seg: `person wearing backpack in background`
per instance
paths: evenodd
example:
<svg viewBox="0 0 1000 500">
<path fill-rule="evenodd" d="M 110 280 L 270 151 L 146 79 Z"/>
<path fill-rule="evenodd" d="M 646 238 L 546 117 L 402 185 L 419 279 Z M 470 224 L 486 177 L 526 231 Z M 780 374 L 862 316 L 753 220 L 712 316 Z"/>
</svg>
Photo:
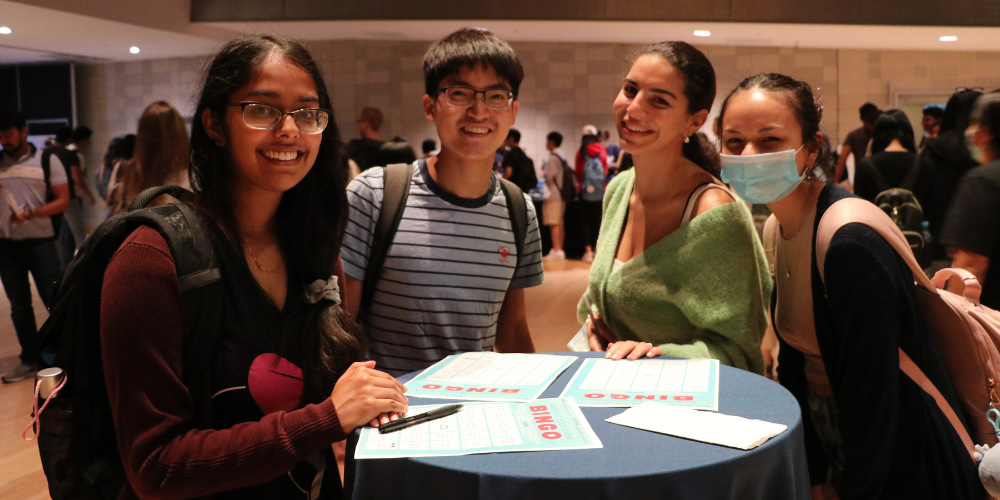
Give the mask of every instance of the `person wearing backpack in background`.
<svg viewBox="0 0 1000 500">
<path fill-rule="evenodd" d="M 127 134 L 112 139 L 105 154 L 101 164 L 96 173 L 95 184 L 98 193 L 107 205 L 111 199 L 110 195 L 116 186 L 118 173 L 122 164 L 133 157 L 136 143 L 136 134 Z"/>
<path fill-rule="evenodd" d="M 56 221 L 69 206 L 70 198 L 67 172 L 58 161 L 42 165 L 42 154 L 27 139 L 26 117 L 17 110 L 0 111 L 0 144 L 3 148 L 0 154 L 0 197 L 6 198 L 0 204 L 0 279 L 10 304 L 12 323 L 22 350 L 19 364 L 2 376 L 3 383 L 15 382 L 31 377 L 36 371 L 38 362 L 36 344 L 37 327 L 32 302 L 32 290 L 27 275 L 31 274 L 43 302 L 48 309 L 55 283 L 59 278 L 61 264 L 56 247 L 57 225 Z M 14 205 L 18 207 L 19 213 L 14 213 Z"/>
<path fill-rule="evenodd" d="M 139 227 L 121 245 L 104 272 L 100 311 L 100 351 L 118 450 L 127 480 L 118 498 L 187 498 L 211 495 L 218 499 L 291 498 L 320 486 L 319 498 L 340 498 L 339 473 L 330 448 L 357 427 L 408 409 L 403 386 L 365 359 L 365 337 L 341 307 L 335 269 L 347 214 L 344 163 L 339 158 L 340 142 L 327 89 L 317 65 L 301 43 L 268 36 L 252 36 L 229 41 L 208 65 L 191 132 L 191 173 L 195 207 L 202 213 L 221 264 L 221 318 L 199 400 L 193 400 L 182 371 L 187 358 L 182 334 L 186 323 L 175 261 L 162 234 L 146 226 Z"/>
<path fill-rule="evenodd" d="M 576 194 L 575 179 L 571 174 L 567 180 L 566 173 L 571 172 L 564 155 L 560 149 L 563 138 L 559 132 L 553 131 L 546 136 L 546 148 L 550 155 L 543 161 L 543 171 L 545 179 L 545 197 L 542 208 L 543 212 L 543 223 L 550 228 L 552 244 L 552 250 L 542 259 L 547 260 L 565 260 L 565 254 L 563 247 L 565 233 L 564 228 L 564 218 L 567 202 L 573 200 Z"/>
<path fill-rule="evenodd" d="M 538 182 L 533 162 L 519 146 L 521 134 L 518 130 L 511 128 L 505 141 L 505 146 L 509 148 L 502 161 L 501 165 L 504 171 L 503 177 L 518 186 L 523 192 L 527 193 L 537 188 Z"/>
<path fill-rule="evenodd" d="M 967 143 L 972 157 L 983 165 L 971 170 L 962 178 L 942 230 L 941 242 L 949 248 L 953 262 L 953 267 L 963 268 L 974 274 L 982 287 L 981 304 L 1000 311 L 1000 93 L 992 92 L 978 98 L 972 112 L 970 126 L 966 131 Z"/>
<path fill-rule="evenodd" d="M 394 165 L 366 170 L 349 184 L 350 222 L 342 251 L 346 278 L 346 310 L 357 318 L 368 336 L 368 355 L 391 374 L 403 374 L 427 367 L 452 354 L 471 351 L 535 352 L 525 316 L 524 289 L 542 284 L 541 240 L 533 204 L 516 185 L 493 174 L 494 155 L 514 123 L 519 105 L 517 98 L 524 71 L 512 47 L 486 30 L 465 28 L 433 43 L 422 59 L 426 93 L 422 102 L 427 120 L 434 122 L 442 146 L 438 155 L 406 165 Z"/>
<path fill-rule="evenodd" d="M 746 202 L 765 203 L 774 213 L 765 226 L 764 240 L 776 280 L 771 303 L 772 325 L 780 340 L 778 381 L 796 397 L 802 410 L 809 472 L 814 498 L 915 498 L 982 499 L 985 495 L 975 463 L 961 434 L 969 435 L 963 413 L 928 325 L 910 266 L 878 230 L 862 222 L 846 223 L 829 234 L 819 232 L 826 213 L 838 213 L 840 203 L 857 201 L 874 211 L 887 228 L 894 225 L 881 211 L 833 184 L 819 181 L 815 169 L 831 170 L 830 153 L 820 128 L 822 108 L 809 84 L 775 73 L 747 77 L 724 99 L 720 112 L 723 178 Z M 825 235 L 828 245 L 822 253 L 818 246 Z"/>
<path fill-rule="evenodd" d="M 579 200 L 583 215 L 583 236 L 585 248 L 585 252 L 582 258 L 583 262 L 592 262 L 602 221 L 602 204 L 608 172 L 606 149 L 600 144 L 596 127 L 588 125 L 583 128 L 584 134 L 581 139 L 581 145 L 575 157 L 575 166 L 577 183 L 579 190 Z"/>
<path fill-rule="evenodd" d="M 899 109 L 884 111 L 876 121 L 872 141 L 872 155 L 860 160 L 856 165 L 854 183 L 854 194 L 873 203 L 880 192 L 903 186 L 909 174 L 913 171 L 916 158 L 913 129 L 906 115 Z M 908 190 L 913 191 L 913 187 L 909 187 Z"/>
</svg>

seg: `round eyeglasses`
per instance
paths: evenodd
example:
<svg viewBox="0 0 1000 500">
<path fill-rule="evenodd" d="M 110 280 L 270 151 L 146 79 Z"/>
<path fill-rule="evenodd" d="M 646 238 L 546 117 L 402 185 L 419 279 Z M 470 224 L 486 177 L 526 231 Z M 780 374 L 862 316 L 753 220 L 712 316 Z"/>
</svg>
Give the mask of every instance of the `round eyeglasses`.
<svg viewBox="0 0 1000 500">
<path fill-rule="evenodd" d="M 468 87 L 453 86 L 449 87 L 443 87 L 438 90 L 437 94 L 444 94 L 447 104 L 454 107 L 459 107 L 466 108 L 471 106 L 475 101 L 477 94 L 483 94 L 485 103 L 490 109 L 499 110 L 504 110 L 509 109 L 513 101 L 514 95 L 512 91 L 501 89 L 494 89 L 482 91 L 477 91 Z"/>
<path fill-rule="evenodd" d="M 323 132 L 329 123 L 329 111 L 316 108 L 304 108 L 289 112 L 285 112 L 276 107 L 267 104 L 256 102 L 240 102 L 238 103 L 229 103 L 228 106 L 241 106 L 243 113 L 243 118 L 246 125 L 252 128 L 262 130 L 270 130 L 279 125 L 282 121 L 285 115 L 291 115 L 295 124 L 300 132 L 304 134 L 318 134 Z"/>
</svg>

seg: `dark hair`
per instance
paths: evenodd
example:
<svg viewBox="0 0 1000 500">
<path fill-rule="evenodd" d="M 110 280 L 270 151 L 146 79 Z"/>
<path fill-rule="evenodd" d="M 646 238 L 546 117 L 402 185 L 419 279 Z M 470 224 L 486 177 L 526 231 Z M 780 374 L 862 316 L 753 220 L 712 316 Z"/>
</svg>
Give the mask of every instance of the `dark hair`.
<svg viewBox="0 0 1000 500">
<path fill-rule="evenodd" d="M 190 176 L 198 205 L 205 209 L 222 228 L 239 254 L 243 248 L 234 210 L 232 188 L 234 174 L 224 147 L 218 146 L 208 134 L 202 119 L 203 112 L 208 109 L 222 123 L 232 95 L 248 83 L 256 70 L 272 56 L 281 57 L 308 72 L 315 83 L 319 100 L 317 107 L 332 110 L 332 104 L 319 68 L 305 47 L 299 42 L 272 36 L 245 36 L 228 42 L 208 65 L 192 124 Z M 339 256 L 348 210 L 346 195 L 347 174 L 346 162 L 341 161 L 341 142 L 333 115 L 323 133 L 315 163 L 306 176 L 295 186 L 284 193 L 275 216 L 278 244 L 287 266 L 289 278 L 304 284 L 331 277 Z M 308 402 L 321 402 L 327 398 L 340 375 L 355 361 L 363 360 L 367 352 L 364 334 L 340 307 L 327 300 L 322 300 L 308 310 L 302 344 L 305 397 Z"/>
<path fill-rule="evenodd" d="M 63 127 L 60 127 L 56 130 L 54 139 L 56 143 L 64 144 L 64 145 L 69 143 L 73 133 L 73 129 L 64 125 Z"/>
<path fill-rule="evenodd" d="M 976 99 L 982 95 L 982 92 L 970 89 L 966 89 L 954 93 L 948 100 L 940 126 L 940 135 L 945 135 L 946 133 L 954 131 L 958 134 L 964 134 L 970 123 L 970 114 Z"/>
<path fill-rule="evenodd" d="M 693 114 L 703 110 L 711 110 L 716 94 L 716 78 L 714 69 L 711 63 L 703 53 L 688 43 L 680 41 L 668 41 L 650 45 L 641 49 L 632 60 L 633 64 L 640 57 L 647 55 L 657 56 L 668 63 L 684 76 L 685 82 L 684 94 L 688 101 L 688 113 Z M 711 174 L 712 160 L 706 156 L 701 137 L 695 133 L 683 144 L 682 151 L 683 156 Z"/>
<path fill-rule="evenodd" d="M 871 149 L 871 154 L 876 154 L 884 151 L 892 141 L 898 139 L 900 143 L 907 151 L 914 152 L 916 151 L 913 128 L 908 118 L 903 111 L 896 109 L 883 112 L 876 121 L 873 133 Z"/>
<path fill-rule="evenodd" d="M 79 126 L 74 129 L 73 134 L 73 142 L 77 142 L 88 139 L 92 137 L 92 131 L 89 127 L 83 126 Z"/>
<path fill-rule="evenodd" d="M 863 122 L 870 123 L 874 123 L 882 112 L 875 104 L 869 102 L 865 102 L 859 109 L 860 118 Z"/>
<path fill-rule="evenodd" d="M 991 136 L 990 145 L 994 156 L 1000 155 L 1000 94 L 995 91 L 983 95 L 977 99 L 972 115 L 972 120 L 978 120 L 978 125 L 982 128 L 988 128 Z"/>
<path fill-rule="evenodd" d="M 435 139 L 425 139 L 422 143 L 421 148 L 422 146 L 422 152 L 425 154 L 432 152 L 436 149 L 437 145 Z"/>
<path fill-rule="evenodd" d="M 510 86 L 516 100 L 520 85 L 524 77 L 524 72 L 521 64 L 512 48 L 489 31 L 482 29 L 463 28 L 432 44 L 423 57 L 423 69 L 425 81 L 425 90 L 427 95 L 437 95 L 441 80 L 449 76 L 458 74 L 462 67 L 492 67 Z"/>
<path fill-rule="evenodd" d="M 721 158 L 720 153 L 705 134 L 701 132 L 698 132 L 694 135 L 698 136 L 698 142 L 702 148 L 702 153 L 708 161 L 708 165 L 702 168 L 712 175 L 718 178 L 721 172 Z"/>
<path fill-rule="evenodd" d="M 631 154 L 626 152 L 622 152 L 622 158 L 619 164 L 617 172 L 619 174 L 631 168 L 633 168 L 634 164 L 633 159 Z"/>
<path fill-rule="evenodd" d="M 547 141 L 552 141 L 557 148 L 561 146 L 563 139 L 563 135 L 558 132 L 554 131 L 549 133 L 546 137 Z"/>
<path fill-rule="evenodd" d="M 133 155 L 136 137 L 134 134 L 127 134 L 127 135 L 116 137 L 111 140 L 103 159 L 104 168 L 111 169 L 116 161 L 122 159 L 126 160 L 131 158 Z"/>
<path fill-rule="evenodd" d="M 381 128 L 384 121 L 383 113 L 377 108 L 371 107 L 364 107 L 361 112 L 359 121 L 367 123 L 373 131 L 378 132 Z"/>
<path fill-rule="evenodd" d="M 0 130 L 7 130 L 13 128 L 20 130 L 26 128 L 26 117 L 22 112 L 15 110 L 4 110 L 0 112 Z"/>
<path fill-rule="evenodd" d="M 941 120 L 944 114 L 944 110 L 939 107 L 935 106 L 929 106 L 924 108 L 922 113 L 924 116 L 928 115 L 933 117 L 937 120 Z"/>
<path fill-rule="evenodd" d="M 521 135 L 519 131 L 513 128 L 510 128 L 507 137 L 509 139 L 513 139 L 515 143 L 519 143 L 520 141 Z"/>
<path fill-rule="evenodd" d="M 820 124 L 822 117 L 822 107 L 809 84 L 784 75 L 773 73 L 760 73 L 744 79 L 725 99 L 720 109 L 717 134 L 721 139 L 725 112 L 732 98 L 739 93 L 753 89 L 758 89 L 769 92 L 782 93 L 786 96 L 786 100 L 802 130 L 801 139 L 802 143 L 818 149 L 817 157 L 809 175 L 814 177 L 817 169 L 828 179 L 832 179 L 834 166 L 832 159 L 830 143 L 824 134 L 822 140 L 817 140 L 816 134 L 820 132 Z"/>
<path fill-rule="evenodd" d="M 595 143 L 599 143 L 599 139 L 597 135 L 587 134 L 582 136 L 580 145 L 579 149 L 579 153 L 581 157 L 586 158 L 588 154 L 587 149 L 588 146 Z"/>
</svg>

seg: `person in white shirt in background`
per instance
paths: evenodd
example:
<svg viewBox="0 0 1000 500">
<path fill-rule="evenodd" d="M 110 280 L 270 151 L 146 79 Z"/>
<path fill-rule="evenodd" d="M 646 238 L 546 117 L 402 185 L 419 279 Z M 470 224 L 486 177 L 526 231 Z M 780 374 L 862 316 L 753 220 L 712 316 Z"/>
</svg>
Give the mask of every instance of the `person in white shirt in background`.
<svg viewBox="0 0 1000 500">
<path fill-rule="evenodd" d="M 561 191 L 564 178 L 563 173 L 568 164 L 560 148 L 563 138 L 560 133 L 554 131 L 549 133 L 547 137 L 546 148 L 551 154 L 543 161 L 543 170 L 545 181 L 545 190 L 543 206 L 543 223 L 550 228 L 552 244 L 552 250 L 542 259 L 547 260 L 565 260 L 565 254 L 563 247 L 565 233 L 563 224 L 566 205 L 566 200 L 562 199 Z"/>
</svg>

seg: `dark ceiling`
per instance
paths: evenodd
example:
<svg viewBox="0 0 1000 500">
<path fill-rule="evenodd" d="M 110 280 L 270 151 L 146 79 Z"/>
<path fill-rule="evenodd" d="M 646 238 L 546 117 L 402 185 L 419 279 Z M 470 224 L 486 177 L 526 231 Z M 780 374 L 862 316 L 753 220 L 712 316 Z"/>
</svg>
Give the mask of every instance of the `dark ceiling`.
<svg viewBox="0 0 1000 500">
<path fill-rule="evenodd" d="M 1000 27 L 1000 0 L 737 0 L 691 0 L 684 2 L 669 0 L 502 0 L 485 2 L 472 0 L 438 0 L 428 1 L 398 0 L 191 0 L 191 21 L 196 22 L 383 20 L 510 20 L 653 21 L 666 22 L 687 21 L 936 26 Z"/>
</svg>

